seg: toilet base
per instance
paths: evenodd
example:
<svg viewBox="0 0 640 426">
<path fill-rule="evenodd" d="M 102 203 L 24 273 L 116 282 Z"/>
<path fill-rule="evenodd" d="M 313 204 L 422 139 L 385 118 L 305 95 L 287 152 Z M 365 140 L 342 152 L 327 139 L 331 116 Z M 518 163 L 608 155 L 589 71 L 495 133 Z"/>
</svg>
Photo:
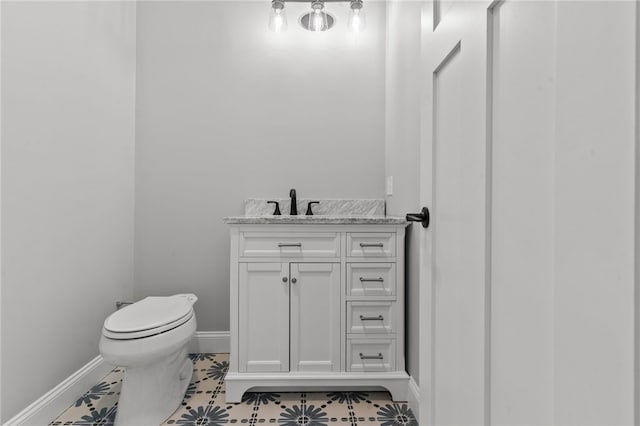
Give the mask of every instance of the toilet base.
<svg viewBox="0 0 640 426">
<path fill-rule="evenodd" d="M 114 426 L 158 426 L 164 421 L 180 406 L 193 374 L 193 364 L 188 356 L 186 346 L 181 350 L 152 364 L 125 368 L 121 391 Z"/>
</svg>

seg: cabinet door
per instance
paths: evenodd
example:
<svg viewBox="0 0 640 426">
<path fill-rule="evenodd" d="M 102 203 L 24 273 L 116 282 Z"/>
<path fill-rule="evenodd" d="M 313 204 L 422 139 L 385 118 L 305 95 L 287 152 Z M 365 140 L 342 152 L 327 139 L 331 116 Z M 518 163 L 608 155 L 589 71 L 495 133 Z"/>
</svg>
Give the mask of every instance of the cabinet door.
<svg viewBox="0 0 640 426">
<path fill-rule="evenodd" d="M 340 371 L 340 299 L 340 263 L 292 263 L 290 267 L 291 285 L 291 371 L 301 371 L 324 372 Z"/>
<path fill-rule="evenodd" d="M 288 263 L 239 263 L 239 372 L 289 372 L 289 278 Z"/>
</svg>

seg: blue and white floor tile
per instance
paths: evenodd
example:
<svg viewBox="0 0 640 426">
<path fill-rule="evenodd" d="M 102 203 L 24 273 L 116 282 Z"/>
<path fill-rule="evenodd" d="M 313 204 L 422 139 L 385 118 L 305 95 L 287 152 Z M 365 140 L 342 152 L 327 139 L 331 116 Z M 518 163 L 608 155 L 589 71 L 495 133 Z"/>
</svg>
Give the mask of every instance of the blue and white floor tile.
<svg viewBox="0 0 640 426">
<path fill-rule="evenodd" d="M 294 426 L 365 425 L 396 426 L 419 425 L 406 403 L 394 403 L 387 392 L 280 392 L 246 393 L 241 403 L 225 404 L 225 385 L 224 378 L 228 369 L 229 354 L 193 354 L 194 374 L 181 406 L 163 425 L 200 426 L 220 426 L 230 424 Z M 116 412 L 123 371 L 116 368 L 52 422 L 50 426 L 76 425 L 89 426 L 112 426 Z"/>
</svg>

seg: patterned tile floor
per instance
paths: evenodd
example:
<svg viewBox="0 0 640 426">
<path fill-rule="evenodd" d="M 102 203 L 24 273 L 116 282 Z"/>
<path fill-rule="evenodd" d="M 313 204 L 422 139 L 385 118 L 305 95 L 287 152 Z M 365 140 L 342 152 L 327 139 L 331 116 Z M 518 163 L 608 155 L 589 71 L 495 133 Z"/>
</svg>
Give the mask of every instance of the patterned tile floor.
<svg viewBox="0 0 640 426">
<path fill-rule="evenodd" d="M 392 426 L 419 425 L 406 403 L 394 403 L 387 392 L 313 392 L 245 393 L 242 402 L 228 404 L 224 402 L 225 386 L 224 379 L 228 366 L 229 354 L 191 354 L 194 364 L 194 374 L 182 404 L 163 425 L 202 426 L 220 426 L 228 424 L 295 426 L 313 426 L 346 425 L 354 426 L 369 425 Z M 89 426 L 113 426 L 123 371 L 116 368 L 52 422 L 50 426 L 76 425 Z"/>
</svg>

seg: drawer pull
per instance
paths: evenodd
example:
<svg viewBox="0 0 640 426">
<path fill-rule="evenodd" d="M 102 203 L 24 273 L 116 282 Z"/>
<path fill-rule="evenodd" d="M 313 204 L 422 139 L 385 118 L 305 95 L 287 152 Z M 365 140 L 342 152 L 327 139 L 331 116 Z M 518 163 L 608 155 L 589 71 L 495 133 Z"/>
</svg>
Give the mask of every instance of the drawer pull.
<svg viewBox="0 0 640 426">
<path fill-rule="evenodd" d="M 384 244 L 382 243 L 359 243 L 360 247 L 384 247 Z"/>
<path fill-rule="evenodd" d="M 359 354 L 361 360 L 372 359 L 376 359 L 383 360 L 384 358 L 382 354 L 380 353 L 377 355 L 365 355 L 362 353 Z"/>
<path fill-rule="evenodd" d="M 300 243 L 278 243 L 278 247 L 300 247 L 303 245 Z"/>
<path fill-rule="evenodd" d="M 361 321 L 378 320 L 383 321 L 384 319 L 382 315 L 378 315 L 377 317 L 366 317 L 362 315 L 360 315 L 360 319 Z"/>
<path fill-rule="evenodd" d="M 362 282 L 384 282 L 384 280 L 382 277 L 376 278 L 367 278 L 361 277 L 358 279 Z"/>
</svg>

